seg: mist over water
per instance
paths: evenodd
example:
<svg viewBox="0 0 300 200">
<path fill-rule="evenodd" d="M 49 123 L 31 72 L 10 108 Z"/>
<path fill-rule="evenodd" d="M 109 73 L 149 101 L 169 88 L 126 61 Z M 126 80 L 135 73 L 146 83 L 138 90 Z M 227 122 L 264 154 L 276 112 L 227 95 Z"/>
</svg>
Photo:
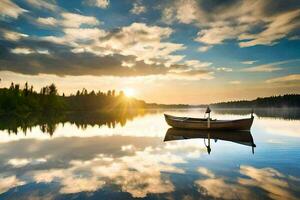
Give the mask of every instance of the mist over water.
<svg viewBox="0 0 300 200">
<path fill-rule="evenodd" d="M 300 148 L 300 121 L 299 110 L 256 110 L 254 122 L 250 133 L 245 134 L 233 132 L 225 136 L 221 136 L 214 133 L 207 133 L 199 132 L 196 137 L 189 133 L 183 137 L 178 133 L 174 133 L 164 121 L 163 113 L 180 116 L 203 117 L 204 113 L 202 109 L 174 109 L 170 110 L 154 110 L 124 114 L 111 115 L 96 113 L 76 113 L 60 116 L 29 116 L 25 118 L 9 117 L 1 119 L 0 128 L 0 199 L 113 199 L 132 199 L 137 198 L 162 199 L 300 199 Z M 250 110 L 219 110 L 212 111 L 211 118 L 224 119 L 246 118 L 250 116 Z M 208 152 L 208 141 L 210 145 L 210 152 Z"/>
</svg>

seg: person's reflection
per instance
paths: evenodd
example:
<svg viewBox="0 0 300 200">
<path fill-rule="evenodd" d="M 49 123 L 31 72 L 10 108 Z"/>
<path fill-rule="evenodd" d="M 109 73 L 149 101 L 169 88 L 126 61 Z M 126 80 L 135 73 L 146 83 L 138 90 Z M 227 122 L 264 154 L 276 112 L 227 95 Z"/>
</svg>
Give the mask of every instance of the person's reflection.
<svg viewBox="0 0 300 200">
<path fill-rule="evenodd" d="M 210 154 L 211 150 L 210 145 L 210 133 L 208 133 L 208 138 L 207 136 L 208 140 L 208 146 L 206 143 L 205 137 L 204 140 L 204 145 L 206 146 L 208 154 Z"/>
</svg>

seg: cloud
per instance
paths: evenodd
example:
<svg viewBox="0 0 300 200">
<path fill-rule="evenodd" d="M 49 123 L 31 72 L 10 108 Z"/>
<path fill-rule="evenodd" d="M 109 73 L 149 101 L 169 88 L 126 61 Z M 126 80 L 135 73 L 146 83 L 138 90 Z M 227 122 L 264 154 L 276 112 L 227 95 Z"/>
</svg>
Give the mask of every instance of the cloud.
<svg viewBox="0 0 300 200">
<path fill-rule="evenodd" d="M 300 13 L 300 9 L 281 14 L 275 17 L 270 22 L 265 30 L 257 34 L 247 34 L 242 39 L 244 38 L 250 41 L 241 42 L 238 44 L 242 47 L 246 47 L 258 45 L 272 45 L 276 44 L 278 40 L 283 38 L 287 36 L 288 34 L 289 33 L 296 29 L 300 27 L 300 21 L 299 23 Z"/>
<path fill-rule="evenodd" d="M 99 24 L 99 22 L 95 17 L 91 16 L 86 16 L 74 13 L 66 12 L 65 12 L 61 14 L 61 15 L 63 19 L 61 22 L 61 25 L 65 27 L 74 28 L 78 28 L 83 24 L 90 25 L 94 26 Z"/>
<path fill-rule="evenodd" d="M 265 65 L 261 65 L 253 67 L 246 68 L 241 71 L 250 72 L 269 72 L 278 71 L 282 70 L 282 68 L 277 66 L 267 64 Z"/>
<path fill-rule="evenodd" d="M 259 169 L 251 166 L 241 165 L 239 171 L 240 174 L 250 178 L 237 178 L 237 180 L 227 180 L 227 178 L 216 178 L 215 174 L 207 169 L 202 167 L 198 168 L 198 172 L 208 177 L 207 179 L 199 180 L 195 181 L 195 184 L 199 187 L 200 191 L 204 191 L 205 194 L 212 197 L 226 199 L 257 199 L 256 194 L 251 191 L 251 187 L 255 187 L 264 190 L 267 194 L 269 198 L 276 200 L 283 199 L 295 200 L 298 198 L 291 192 L 291 188 L 288 181 L 299 181 L 297 177 L 289 176 L 283 174 L 276 170 L 272 168 L 263 168 Z"/>
<path fill-rule="evenodd" d="M 202 46 L 197 49 L 199 52 L 205 52 L 209 50 L 209 49 L 213 47 L 210 45 L 206 45 L 208 46 Z"/>
<path fill-rule="evenodd" d="M 2 174 L 0 174 L 0 194 L 4 193 L 10 189 L 10 188 L 22 185 L 26 184 L 25 183 L 25 182 L 18 179 L 15 175 L 11 176 L 5 176 Z"/>
<path fill-rule="evenodd" d="M 276 62 L 260 65 L 252 67 L 249 67 L 241 70 L 241 71 L 252 72 L 270 72 L 283 70 L 283 68 L 278 66 L 289 63 L 296 62 L 300 61 L 299 59 L 294 59 L 292 60 L 287 60 Z"/>
<path fill-rule="evenodd" d="M 145 13 L 146 12 L 146 8 L 144 5 L 143 6 L 141 1 L 136 1 L 138 2 L 134 2 L 133 5 L 132 9 L 129 11 L 133 14 L 138 15 L 142 13 Z"/>
<path fill-rule="evenodd" d="M 195 1 L 193 0 L 181 0 L 178 5 L 177 16 L 178 20 L 183 23 L 188 24 L 196 20 L 196 16 L 195 13 L 197 12 L 196 9 L 197 6 Z"/>
<path fill-rule="evenodd" d="M 243 165 L 240 168 L 240 173 L 245 176 L 247 176 L 251 179 L 243 178 L 239 178 L 238 181 L 241 185 L 249 186 L 258 187 L 266 191 L 268 195 L 271 199 L 275 199 L 277 200 L 284 199 L 295 200 L 298 198 L 290 192 L 290 187 L 288 181 L 290 177 L 284 175 L 276 170 L 272 168 L 263 168 L 259 169 L 251 166 L 247 166 Z"/>
<path fill-rule="evenodd" d="M 207 178 L 209 179 L 195 181 L 195 184 L 203 190 L 204 189 L 207 195 L 215 198 L 226 199 L 245 199 L 243 200 L 251 199 L 251 191 L 246 188 L 234 183 L 225 182 L 225 180 L 221 178 Z"/>
<path fill-rule="evenodd" d="M 52 1 L 36 0 L 26 0 L 27 2 L 28 3 L 33 6 L 39 9 L 43 10 L 45 9 L 51 11 L 57 11 L 58 7 L 56 4 L 52 3 L 50 2 Z"/>
<path fill-rule="evenodd" d="M 10 0 L 1 0 L 0 3 L 0 21 L 4 15 L 4 17 L 7 16 L 13 18 L 19 18 L 17 17 L 25 12 L 29 12 L 28 11 L 20 7 L 16 4 L 14 3 Z"/>
<path fill-rule="evenodd" d="M 184 171 L 172 165 L 174 164 L 186 162 L 179 157 L 169 152 L 162 153 L 158 150 L 149 147 L 139 151 L 132 144 L 131 147 L 137 150 L 130 153 L 133 155 L 127 155 L 119 157 L 109 157 L 109 159 L 103 154 L 97 155 L 91 159 L 87 160 L 70 160 L 70 166 L 63 169 L 39 170 L 27 174 L 40 184 L 42 182 L 49 183 L 58 179 L 61 185 L 60 193 L 64 194 L 96 191 L 104 186 L 108 182 L 120 186 L 122 191 L 130 193 L 132 197 L 139 198 L 145 197 L 149 194 L 160 194 L 174 191 L 175 187 L 170 180 L 162 175 L 163 172 L 174 173 L 184 173 Z M 83 174 L 87 174 L 84 176 L 78 176 L 79 171 Z"/>
<path fill-rule="evenodd" d="M 221 67 L 217 68 L 217 71 L 226 72 L 232 72 L 233 71 L 232 68 L 224 67 Z"/>
<path fill-rule="evenodd" d="M 85 0 L 85 3 L 90 6 L 95 6 L 103 9 L 108 8 L 108 7 L 110 3 L 110 1 L 108 0 Z"/>
<path fill-rule="evenodd" d="M 254 62 L 258 62 L 254 60 L 248 60 L 246 61 L 242 61 L 241 63 L 246 65 L 250 65 L 256 63 Z"/>
<path fill-rule="evenodd" d="M 11 52 L 15 54 L 30 54 L 35 52 L 31 49 L 29 48 L 13 48 L 15 49 L 11 49 Z"/>
<path fill-rule="evenodd" d="M 197 170 L 199 173 L 203 175 L 211 178 L 215 178 L 215 176 L 213 172 L 208 169 L 204 167 L 199 167 Z"/>
<path fill-rule="evenodd" d="M 224 40 L 236 38 L 240 33 L 246 31 L 247 26 L 242 26 L 232 27 L 225 24 L 218 24 L 211 27 L 207 29 L 204 29 L 198 32 L 197 36 L 195 39 L 195 41 L 210 45 L 222 44 Z"/>
<path fill-rule="evenodd" d="M 43 158 L 32 159 L 20 158 L 15 158 L 8 160 L 7 164 L 13 166 L 11 167 L 18 168 L 23 167 L 29 164 L 34 165 L 46 162 L 47 160 Z"/>
<path fill-rule="evenodd" d="M 28 35 L 26 34 L 21 33 L 13 31 L 3 29 L 1 30 L 0 31 L 1 33 L 3 38 L 6 40 L 13 41 L 19 41 L 20 39 L 28 37 Z"/>
<path fill-rule="evenodd" d="M 39 17 L 37 20 L 38 23 L 44 25 L 54 26 L 58 24 L 58 20 L 54 19 L 56 18 L 51 17 L 43 18 Z"/>
<path fill-rule="evenodd" d="M 218 1 L 202 1 L 190 0 L 186 1 L 180 0 L 171 2 L 172 5 L 168 4 L 165 5 L 162 11 L 162 21 L 169 24 L 176 21 L 180 23 L 192 24 L 200 29 L 195 40 L 202 43 L 210 46 L 213 45 L 222 44 L 224 41 L 232 39 L 238 41 L 240 47 L 246 47 L 258 45 L 274 45 L 281 39 L 294 34 L 300 25 L 299 21 L 300 13 L 300 3 L 292 0 L 287 2 L 283 0 L 271 0 L 267 1 L 261 0 L 247 0 L 225 1 L 220 2 Z M 272 6 L 272 10 L 268 9 Z"/>
<path fill-rule="evenodd" d="M 191 68 L 196 69 L 207 67 L 212 65 L 212 63 L 210 62 L 202 62 L 198 60 L 188 60 L 183 63 Z"/>
<path fill-rule="evenodd" d="M 300 82 L 300 74 L 292 74 L 288 75 L 280 77 L 270 79 L 266 80 L 266 83 L 284 84 L 299 84 Z"/>
<path fill-rule="evenodd" d="M 27 159 L 10 159 L 8 162 L 8 164 L 14 166 L 12 167 L 16 167 L 16 168 L 25 166 L 31 162 Z"/>
</svg>

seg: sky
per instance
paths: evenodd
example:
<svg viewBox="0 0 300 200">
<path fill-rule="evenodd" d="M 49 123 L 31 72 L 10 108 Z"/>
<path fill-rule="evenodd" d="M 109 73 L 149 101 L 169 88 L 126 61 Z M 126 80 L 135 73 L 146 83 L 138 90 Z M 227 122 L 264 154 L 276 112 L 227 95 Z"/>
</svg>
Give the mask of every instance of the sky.
<svg viewBox="0 0 300 200">
<path fill-rule="evenodd" d="M 148 102 L 165 103 L 178 103 L 199 104 L 233 100 L 252 99 L 259 97 L 292 93 L 300 93 L 300 0 L 134 0 L 0 0 L 0 87 L 7 87 L 13 82 L 23 84 L 27 82 L 33 85 L 37 91 L 43 86 L 52 83 L 56 84 L 60 93 L 70 94 L 82 89 L 106 91 L 110 89 L 131 91 L 131 95 Z"/>
</svg>

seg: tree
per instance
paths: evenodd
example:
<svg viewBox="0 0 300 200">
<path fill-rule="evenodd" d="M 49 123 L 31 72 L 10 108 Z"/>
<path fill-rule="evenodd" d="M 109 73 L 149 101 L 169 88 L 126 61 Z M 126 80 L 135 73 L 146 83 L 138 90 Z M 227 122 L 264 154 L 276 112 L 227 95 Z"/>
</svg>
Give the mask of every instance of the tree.
<svg viewBox="0 0 300 200">
<path fill-rule="evenodd" d="M 57 95 L 57 89 L 55 85 L 55 84 L 52 83 L 49 87 L 49 95 Z"/>
</svg>

